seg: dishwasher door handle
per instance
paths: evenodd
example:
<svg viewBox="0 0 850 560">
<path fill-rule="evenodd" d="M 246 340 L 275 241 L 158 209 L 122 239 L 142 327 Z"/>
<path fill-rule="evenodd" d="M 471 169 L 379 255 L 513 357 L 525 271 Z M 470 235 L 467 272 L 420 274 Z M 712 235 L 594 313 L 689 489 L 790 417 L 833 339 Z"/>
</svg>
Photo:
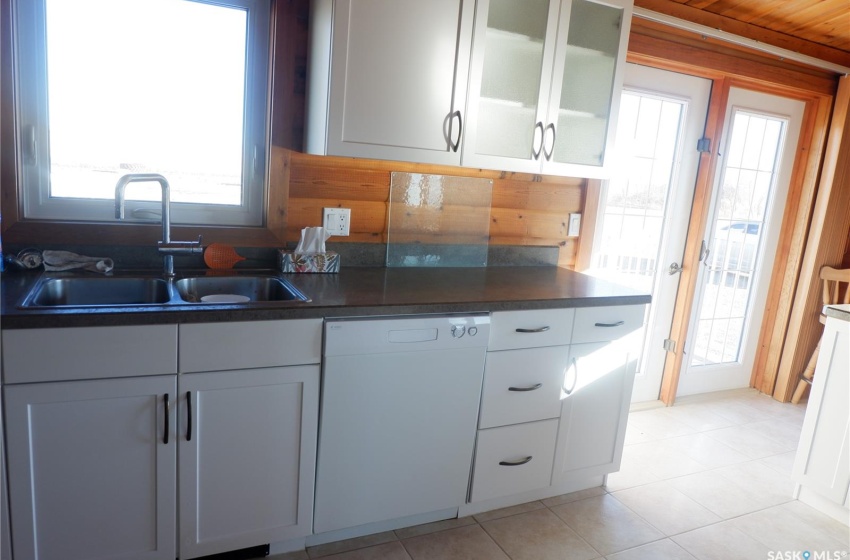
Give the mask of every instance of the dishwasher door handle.
<svg viewBox="0 0 850 560">
<path fill-rule="evenodd" d="M 516 331 L 518 333 L 540 333 L 548 331 L 551 328 L 548 326 L 542 326 L 544 327 L 534 328 L 536 329 L 517 328 Z"/>
</svg>

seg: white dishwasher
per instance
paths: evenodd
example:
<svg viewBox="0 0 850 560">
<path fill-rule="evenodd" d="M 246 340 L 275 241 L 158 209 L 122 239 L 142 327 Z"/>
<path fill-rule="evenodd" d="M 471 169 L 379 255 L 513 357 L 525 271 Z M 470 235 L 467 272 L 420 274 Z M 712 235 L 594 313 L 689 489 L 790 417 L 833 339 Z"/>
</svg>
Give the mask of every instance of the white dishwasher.
<svg viewBox="0 0 850 560">
<path fill-rule="evenodd" d="M 490 320 L 488 314 L 471 314 L 368 319 L 326 320 L 314 527 L 315 534 L 458 507 L 466 501 L 474 445 Z"/>
</svg>

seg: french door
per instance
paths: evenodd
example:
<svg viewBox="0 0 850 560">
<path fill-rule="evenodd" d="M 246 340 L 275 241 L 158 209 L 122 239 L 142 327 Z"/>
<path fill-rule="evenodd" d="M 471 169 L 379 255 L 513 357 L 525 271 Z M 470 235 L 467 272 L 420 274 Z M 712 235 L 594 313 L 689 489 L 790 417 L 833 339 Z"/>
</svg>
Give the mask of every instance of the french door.
<svg viewBox="0 0 850 560">
<path fill-rule="evenodd" d="M 698 165 L 697 143 L 703 134 L 711 86 L 711 80 L 627 63 L 617 131 L 617 170 L 612 178 L 604 184 L 601 199 L 602 212 L 595 239 L 591 268 L 585 272 L 652 294 L 652 303 L 648 308 L 644 329 L 636 333 L 635 344 L 643 347 L 632 396 L 633 403 L 658 399 L 665 358 L 664 341 L 669 335 L 692 203 Z"/>
<path fill-rule="evenodd" d="M 749 386 L 774 258 L 804 110 L 804 102 L 731 87 L 728 102 L 708 228 L 704 235 L 699 278 L 677 396 Z"/>
</svg>

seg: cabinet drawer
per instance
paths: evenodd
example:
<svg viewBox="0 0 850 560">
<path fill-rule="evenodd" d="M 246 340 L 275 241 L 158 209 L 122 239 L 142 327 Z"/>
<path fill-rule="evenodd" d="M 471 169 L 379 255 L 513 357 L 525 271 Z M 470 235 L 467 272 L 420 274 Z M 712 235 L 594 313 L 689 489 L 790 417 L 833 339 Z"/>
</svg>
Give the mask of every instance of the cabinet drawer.
<svg viewBox="0 0 850 560">
<path fill-rule="evenodd" d="M 5 383 L 22 383 L 169 374 L 177 373 L 177 325 L 141 325 L 139 326 L 59 328 L 8 330 L 2 331 L 4 378 Z"/>
<path fill-rule="evenodd" d="M 569 344 L 571 336 L 574 313 L 574 309 L 550 309 L 543 310 L 495 312 L 491 314 L 491 324 L 488 350 L 498 350 L 552 346 Z"/>
<path fill-rule="evenodd" d="M 190 324 L 180 325 L 180 342 L 179 367 L 181 372 L 196 372 L 312 364 L 320 363 L 322 319 L 293 320 Z"/>
<path fill-rule="evenodd" d="M 629 306 L 592 307 L 577 309 L 575 319 L 572 343 L 598 342 L 615 340 L 642 327 L 644 318 L 645 305 L 631 305 Z"/>
<path fill-rule="evenodd" d="M 558 424 L 558 419 L 541 421 L 488 429 L 479 431 L 477 439 L 471 501 L 475 502 L 518 493 L 548 486 L 550 484 Z"/>
<path fill-rule="evenodd" d="M 561 411 L 560 394 L 568 362 L 569 346 L 553 346 L 550 347 L 489 352 L 486 361 L 479 428 L 488 428 L 558 417 Z"/>
</svg>

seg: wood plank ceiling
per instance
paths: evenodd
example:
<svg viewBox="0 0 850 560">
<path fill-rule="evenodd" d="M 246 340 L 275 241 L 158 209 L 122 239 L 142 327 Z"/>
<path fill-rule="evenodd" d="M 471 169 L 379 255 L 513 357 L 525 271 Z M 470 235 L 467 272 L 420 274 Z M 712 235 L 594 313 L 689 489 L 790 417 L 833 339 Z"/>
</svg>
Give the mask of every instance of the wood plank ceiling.
<svg viewBox="0 0 850 560">
<path fill-rule="evenodd" d="M 844 66 L 850 67 L 850 0 L 635 0 L 635 6 L 675 17 L 766 43 Z"/>
</svg>

